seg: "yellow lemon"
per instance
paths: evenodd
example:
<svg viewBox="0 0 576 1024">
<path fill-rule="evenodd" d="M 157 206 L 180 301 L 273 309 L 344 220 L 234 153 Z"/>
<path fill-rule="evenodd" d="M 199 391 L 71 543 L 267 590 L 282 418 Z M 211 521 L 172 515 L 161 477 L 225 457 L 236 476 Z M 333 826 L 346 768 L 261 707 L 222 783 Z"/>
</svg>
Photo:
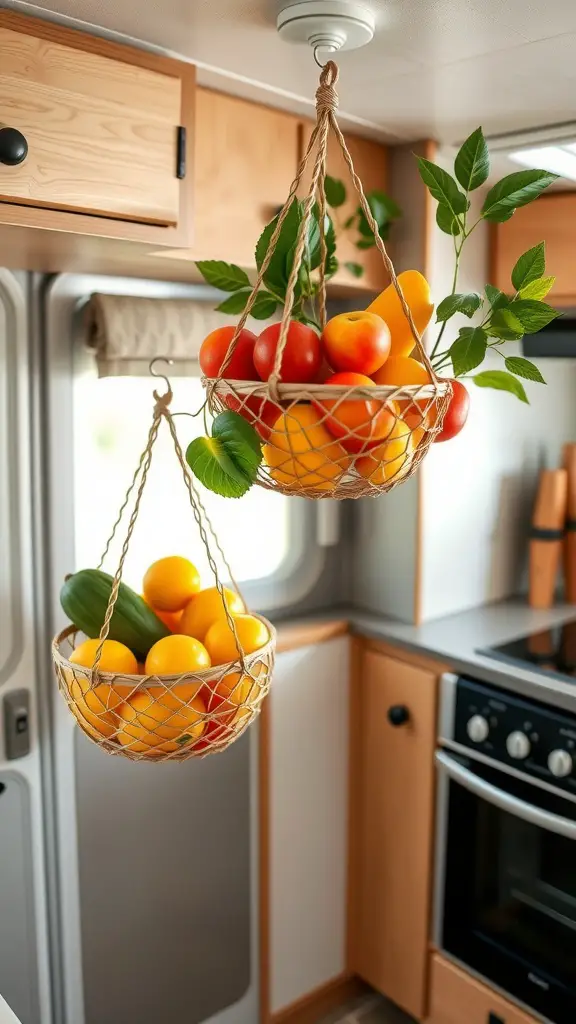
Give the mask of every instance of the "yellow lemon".
<svg viewBox="0 0 576 1024">
<path fill-rule="evenodd" d="M 211 587 L 203 590 L 193 597 L 184 609 L 180 623 L 180 632 L 203 642 L 210 626 L 216 621 L 225 620 L 226 615 L 222 598 L 216 587 Z M 223 587 L 227 609 L 234 615 L 243 613 L 245 609 L 243 601 L 236 592 L 228 588 Z"/>
<path fill-rule="evenodd" d="M 368 454 L 356 460 L 356 470 L 374 485 L 381 485 L 387 480 L 403 476 L 407 471 L 410 465 L 410 457 L 414 449 L 414 442 L 412 432 L 406 423 L 401 420 L 397 420 L 387 440 L 371 450 Z"/>
<path fill-rule="evenodd" d="M 263 457 L 270 470 L 270 474 L 273 479 L 291 489 L 316 490 L 329 491 L 334 489 L 338 481 L 349 467 L 351 460 L 343 446 L 337 442 L 322 423 L 323 414 L 311 405 L 299 403 L 278 418 L 263 449 Z"/>
<path fill-rule="evenodd" d="M 104 640 L 100 660 L 98 666 L 98 671 L 119 674 L 137 674 L 138 668 L 137 660 L 133 653 L 122 643 L 112 640 Z M 100 644 L 100 639 L 90 639 L 79 645 L 73 652 L 69 659 L 71 663 L 80 665 L 89 668 L 93 666 L 97 651 Z"/>
<path fill-rule="evenodd" d="M 152 687 L 139 691 L 130 697 L 119 709 L 122 727 L 117 737 L 118 741 L 133 752 L 146 753 L 153 757 L 179 750 L 203 734 L 205 726 L 206 705 L 196 694 L 195 684 L 180 684 L 169 690 L 162 687 Z"/>
<path fill-rule="evenodd" d="M 205 639 L 206 648 L 214 665 L 224 664 L 235 661 L 240 657 L 234 634 L 227 621 L 225 620 L 214 623 L 209 629 Z M 254 616 L 250 615 L 238 615 L 233 618 L 240 645 L 244 654 L 249 654 L 258 650 L 267 644 L 270 638 L 269 631 L 263 622 Z"/>
<path fill-rule="evenodd" d="M 152 564 L 145 574 L 143 582 L 143 589 L 145 600 L 152 608 L 164 612 L 176 612 L 184 608 L 187 603 L 200 589 L 200 578 L 197 568 L 187 559 L 180 556 L 169 556 L 161 559 Z"/>
<path fill-rule="evenodd" d="M 147 675 L 180 675 L 190 672 L 195 672 L 210 668 L 211 664 L 209 655 L 203 644 L 198 640 L 189 636 L 176 634 L 164 638 L 156 642 L 148 653 L 145 664 L 145 671 Z"/>
</svg>

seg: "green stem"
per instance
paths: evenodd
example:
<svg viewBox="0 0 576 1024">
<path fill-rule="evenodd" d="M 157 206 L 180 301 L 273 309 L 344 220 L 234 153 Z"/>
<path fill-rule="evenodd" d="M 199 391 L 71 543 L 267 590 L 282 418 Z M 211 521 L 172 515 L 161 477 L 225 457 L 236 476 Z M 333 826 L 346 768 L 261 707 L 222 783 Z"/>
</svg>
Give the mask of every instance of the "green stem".
<svg viewBox="0 0 576 1024">
<path fill-rule="evenodd" d="M 458 236 L 454 236 L 455 260 L 455 265 L 452 285 L 452 289 L 449 295 L 454 295 L 456 291 L 462 250 L 465 242 L 483 218 L 480 217 L 467 232 L 466 225 L 467 211 L 463 213 L 462 228 L 462 236 L 459 244 L 457 240 Z M 433 360 L 437 352 L 448 322 L 446 319 L 442 325 L 438 336 L 429 359 Z M 446 353 L 440 353 L 441 357 Z M 438 369 L 438 365 L 433 368 Z M 466 195 L 468 199 L 468 192 Z"/>
</svg>

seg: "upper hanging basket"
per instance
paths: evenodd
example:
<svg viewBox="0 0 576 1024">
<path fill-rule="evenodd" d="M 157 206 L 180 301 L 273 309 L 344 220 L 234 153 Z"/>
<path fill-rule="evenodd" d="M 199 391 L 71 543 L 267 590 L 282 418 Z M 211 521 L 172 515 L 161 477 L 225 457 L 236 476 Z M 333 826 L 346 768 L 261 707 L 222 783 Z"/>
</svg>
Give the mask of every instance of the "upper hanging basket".
<svg viewBox="0 0 576 1024">
<path fill-rule="evenodd" d="M 263 460 L 256 479 L 260 485 L 287 495 L 314 498 L 354 498 L 385 493 L 413 474 L 441 429 L 451 395 L 451 383 L 439 380 L 432 367 L 373 216 L 336 119 L 338 68 L 332 61 L 322 69 L 317 96 L 317 121 L 306 152 L 273 232 L 253 290 L 237 326 L 217 378 L 203 378 L 213 415 L 232 408 L 254 425 L 263 442 Z M 318 301 L 321 328 L 326 326 L 326 207 L 325 186 L 327 147 L 330 130 L 336 135 L 367 221 L 410 328 L 417 356 L 424 368 L 421 384 L 381 384 L 360 386 L 344 381 L 339 385 L 282 383 L 283 355 L 287 345 L 296 285 L 303 261 L 313 209 L 317 201 L 319 210 L 320 246 Z M 309 191 L 305 200 L 284 305 L 273 370 L 266 382 L 230 380 L 225 374 L 272 259 L 283 225 L 313 153 L 316 152 Z"/>
<path fill-rule="evenodd" d="M 255 719 L 268 692 L 274 663 L 275 631 L 272 625 L 260 616 L 253 616 L 248 628 L 257 629 L 257 639 L 247 651 L 237 613 L 231 614 L 232 604 L 241 611 L 244 606 L 234 579 L 188 469 L 168 406 L 172 397 L 170 387 L 163 397 L 154 392 L 156 404 L 148 441 L 105 549 L 102 564 L 135 487 L 136 496 L 118 566 L 110 591 L 94 657 L 87 666 L 71 659 L 83 637 L 74 625 L 55 636 L 51 650 L 60 689 L 72 714 L 87 736 L 109 753 L 135 760 L 180 761 L 222 751 L 238 738 Z M 138 514 L 161 419 L 168 424 L 194 516 L 222 604 L 218 611 L 222 627 L 220 650 L 225 653 L 212 660 L 200 640 L 191 639 L 201 651 L 202 667 L 172 675 L 101 670 L 107 638 L 114 635 L 113 616 L 119 593 L 123 567 Z M 222 587 L 213 553 L 215 548 L 228 572 L 236 593 Z M 136 669 L 136 651 L 123 650 Z"/>
</svg>

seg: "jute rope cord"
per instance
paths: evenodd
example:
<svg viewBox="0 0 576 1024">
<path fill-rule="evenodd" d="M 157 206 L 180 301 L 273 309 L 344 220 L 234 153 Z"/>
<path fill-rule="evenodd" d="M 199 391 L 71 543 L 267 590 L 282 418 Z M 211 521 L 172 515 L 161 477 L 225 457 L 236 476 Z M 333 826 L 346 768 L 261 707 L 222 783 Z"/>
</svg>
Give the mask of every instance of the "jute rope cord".
<svg viewBox="0 0 576 1024">
<path fill-rule="evenodd" d="M 232 408 L 254 424 L 264 443 L 264 458 L 256 482 L 261 486 L 287 494 L 316 498 L 354 498 L 386 492 L 413 474 L 440 430 L 451 395 L 450 384 L 437 378 L 381 236 L 336 117 L 338 68 L 331 60 L 323 67 L 317 92 L 317 119 L 310 140 L 274 229 L 252 291 L 232 337 L 217 379 L 203 378 L 212 414 Z M 417 357 L 428 371 L 429 383 L 417 385 L 358 387 L 283 383 L 281 377 L 297 282 L 306 246 L 314 204 L 318 203 L 321 249 L 318 284 L 319 319 L 322 330 L 326 323 L 326 291 L 325 268 L 327 249 L 325 230 L 326 208 L 325 183 L 328 139 L 331 131 L 336 136 L 363 212 L 412 333 Z M 267 382 L 227 380 L 226 371 L 269 268 L 284 223 L 314 154 L 310 183 L 303 205 L 293 262 L 288 280 L 273 370 Z"/>
<path fill-rule="evenodd" d="M 268 693 L 274 664 L 275 630 L 267 620 L 257 616 L 267 627 L 271 640 L 251 655 L 243 651 L 233 616 L 230 612 L 212 546 L 216 548 L 235 591 L 242 596 L 188 468 L 169 408 L 173 393 L 166 377 L 167 391 L 161 396 L 154 390 L 155 407 L 146 445 L 124 498 L 98 567 L 102 567 L 133 495 L 134 501 L 114 578 L 92 668 L 84 668 L 68 660 L 81 636 L 73 625 L 56 635 L 52 645 L 52 654 L 60 690 L 71 711 L 85 733 L 109 753 L 135 760 L 180 761 L 222 751 L 239 737 L 257 716 L 263 700 Z M 162 420 L 167 423 L 193 514 L 230 630 L 233 634 L 238 656 L 234 662 L 176 676 L 125 675 L 100 671 L 99 666 L 118 597 L 125 562 L 136 523 L 151 464 L 154 447 Z M 137 705 L 131 702 L 137 696 Z"/>
</svg>

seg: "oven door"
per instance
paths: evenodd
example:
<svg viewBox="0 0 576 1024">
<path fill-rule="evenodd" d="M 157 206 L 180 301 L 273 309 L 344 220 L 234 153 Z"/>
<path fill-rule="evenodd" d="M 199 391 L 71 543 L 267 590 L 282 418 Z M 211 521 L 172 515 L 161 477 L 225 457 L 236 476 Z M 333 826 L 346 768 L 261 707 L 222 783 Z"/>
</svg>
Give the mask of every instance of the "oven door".
<svg viewBox="0 0 576 1024">
<path fill-rule="evenodd" d="M 555 792 L 532 784 L 500 768 L 493 767 L 466 756 L 443 751 L 436 754 L 440 778 L 439 882 L 437 896 L 437 938 L 440 948 L 555 1024 L 573 1024 L 576 1020 L 576 804 Z"/>
</svg>

